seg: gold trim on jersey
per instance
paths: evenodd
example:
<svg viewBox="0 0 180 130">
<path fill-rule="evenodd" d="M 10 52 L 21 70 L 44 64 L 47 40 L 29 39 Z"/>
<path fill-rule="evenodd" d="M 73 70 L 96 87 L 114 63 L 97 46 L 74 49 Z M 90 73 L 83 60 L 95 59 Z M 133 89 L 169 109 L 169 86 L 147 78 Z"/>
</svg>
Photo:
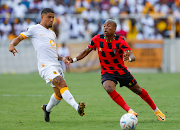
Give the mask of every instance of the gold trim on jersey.
<svg viewBox="0 0 180 130">
<path fill-rule="evenodd" d="M 23 36 L 24 39 L 28 38 L 23 34 L 22 33 L 19 35 Z"/>
</svg>

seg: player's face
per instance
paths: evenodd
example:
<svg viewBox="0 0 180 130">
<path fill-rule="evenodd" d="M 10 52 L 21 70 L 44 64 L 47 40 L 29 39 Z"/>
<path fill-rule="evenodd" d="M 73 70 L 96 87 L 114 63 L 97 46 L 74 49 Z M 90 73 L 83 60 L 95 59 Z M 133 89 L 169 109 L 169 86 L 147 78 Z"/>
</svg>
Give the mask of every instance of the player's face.
<svg viewBox="0 0 180 130">
<path fill-rule="evenodd" d="M 110 35 L 114 35 L 114 34 L 116 30 L 116 28 L 113 22 L 111 21 L 106 21 L 104 24 L 103 31 L 106 36 Z"/>
<path fill-rule="evenodd" d="M 48 14 L 43 14 L 42 17 L 42 21 L 47 28 L 51 28 L 53 24 L 54 18 L 54 13 L 46 13 Z"/>
</svg>

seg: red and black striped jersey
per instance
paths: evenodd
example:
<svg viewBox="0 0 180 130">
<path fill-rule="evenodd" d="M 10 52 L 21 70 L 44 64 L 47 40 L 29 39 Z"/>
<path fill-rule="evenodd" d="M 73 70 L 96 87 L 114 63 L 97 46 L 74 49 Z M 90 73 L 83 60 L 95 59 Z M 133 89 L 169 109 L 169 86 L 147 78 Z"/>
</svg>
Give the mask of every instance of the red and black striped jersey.
<svg viewBox="0 0 180 130">
<path fill-rule="evenodd" d="M 115 35 L 113 40 L 111 41 L 106 41 L 104 35 L 102 34 L 103 35 L 98 34 L 92 38 L 90 44 L 89 42 L 88 48 L 93 49 L 97 49 L 98 51 L 99 59 L 101 67 L 101 72 L 102 74 L 107 73 L 113 74 L 117 73 L 121 75 L 125 74 L 124 73 L 123 69 L 127 69 L 127 68 L 124 64 L 123 57 L 123 53 L 128 50 L 131 51 L 131 49 L 127 43 L 124 39 L 123 37 Z"/>
</svg>

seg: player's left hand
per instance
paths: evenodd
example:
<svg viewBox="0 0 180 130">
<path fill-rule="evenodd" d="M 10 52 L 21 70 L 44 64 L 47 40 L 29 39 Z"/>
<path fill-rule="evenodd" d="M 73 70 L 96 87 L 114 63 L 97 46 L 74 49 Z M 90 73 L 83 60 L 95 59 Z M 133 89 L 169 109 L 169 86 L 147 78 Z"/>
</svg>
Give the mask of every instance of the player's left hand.
<svg viewBox="0 0 180 130">
<path fill-rule="evenodd" d="M 129 62 L 130 52 L 128 53 L 124 53 L 123 56 L 123 61 L 125 61 Z"/>
<path fill-rule="evenodd" d="M 12 54 L 13 52 L 14 57 L 16 52 L 17 54 L 18 52 L 15 48 L 13 44 L 9 44 L 9 50 Z"/>
<path fill-rule="evenodd" d="M 70 66 L 70 61 L 68 61 L 64 56 L 62 60 L 64 62 L 68 69 Z"/>
</svg>

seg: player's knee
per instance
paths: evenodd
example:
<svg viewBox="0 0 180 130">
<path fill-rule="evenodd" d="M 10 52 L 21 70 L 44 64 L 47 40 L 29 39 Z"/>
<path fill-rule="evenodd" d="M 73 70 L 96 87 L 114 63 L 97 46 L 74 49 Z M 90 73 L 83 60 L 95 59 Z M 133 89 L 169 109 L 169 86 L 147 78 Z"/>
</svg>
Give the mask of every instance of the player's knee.
<svg viewBox="0 0 180 130">
<path fill-rule="evenodd" d="M 139 94 L 143 93 L 141 92 L 143 91 L 137 91 L 134 93 Z"/>
<path fill-rule="evenodd" d="M 60 90 L 59 93 L 55 93 L 58 98 L 62 98 L 61 93 L 60 95 Z"/>
<path fill-rule="evenodd" d="M 133 92 L 137 94 L 141 94 L 142 93 L 142 89 L 139 87 L 134 89 L 133 88 Z"/>
<path fill-rule="evenodd" d="M 108 85 L 105 85 L 103 86 L 107 93 L 111 93 L 114 89 L 112 86 Z"/>
</svg>

